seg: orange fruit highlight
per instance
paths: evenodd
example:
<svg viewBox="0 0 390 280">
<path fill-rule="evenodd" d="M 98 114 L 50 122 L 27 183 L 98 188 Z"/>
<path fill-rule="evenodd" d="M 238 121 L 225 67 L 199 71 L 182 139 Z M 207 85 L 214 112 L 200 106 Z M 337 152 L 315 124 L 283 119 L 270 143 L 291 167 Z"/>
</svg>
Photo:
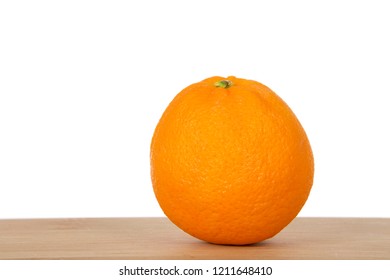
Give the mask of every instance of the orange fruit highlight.
<svg viewBox="0 0 390 280">
<path fill-rule="evenodd" d="M 314 163 L 311 147 L 305 131 L 295 115 L 285 102 L 270 89 L 259 82 L 231 77 L 211 77 L 186 88 L 177 95 L 165 110 L 155 130 L 151 144 L 151 175 L 154 192 L 161 208 L 169 219 L 182 230 L 197 238 L 211 243 L 222 244 L 240 245 L 256 243 L 272 237 L 289 224 L 297 215 L 307 200 L 313 183 Z"/>
</svg>

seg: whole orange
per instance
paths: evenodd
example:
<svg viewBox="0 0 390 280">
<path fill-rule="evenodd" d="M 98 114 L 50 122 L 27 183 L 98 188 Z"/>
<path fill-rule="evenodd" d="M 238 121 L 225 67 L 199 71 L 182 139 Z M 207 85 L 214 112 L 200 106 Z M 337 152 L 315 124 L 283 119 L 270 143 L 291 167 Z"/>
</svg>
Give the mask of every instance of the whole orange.
<svg viewBox="0 0 390 280">
<path fill-rule="evenodd" d="M 285 102 L 270 89 L 259 82 L 231 77 L 211 77 L 186 88 L 177 95 L 165 110 L 155 130 L 151 144 L 151 175 L 154 192 L 159 203 L 166 216 L 181 229 L 194 237 L 211 243 L 240 245 L 255 243 L 272 237 L 289 224 L 297 215 L 306 201 L 312 187 L 314 172 L 314 163 L 312 151 L 306 133 L 295 115 Z"/>
</svg>

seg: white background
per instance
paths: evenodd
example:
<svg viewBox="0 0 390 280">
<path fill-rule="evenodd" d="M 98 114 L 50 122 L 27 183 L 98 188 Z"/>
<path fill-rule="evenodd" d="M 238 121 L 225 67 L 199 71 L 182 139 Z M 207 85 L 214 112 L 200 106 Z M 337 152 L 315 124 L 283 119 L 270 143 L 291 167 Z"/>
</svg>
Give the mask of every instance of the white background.
<svg viewBox="0 0 390 280">
<path fill-rule="evenodd" d="M 311 195 L 300 216 L 390 217 L 389 191 L 390 141 L 389 131 L 390 61 L 390 21 L 388 3 L 384 1 L 215 1 L 149 1 L 2 1 L 0 5 L 0 218 L 65 217 L 163 216 L 153 194 L 149 173 L 149 147 L 154 128 L 166 106 L 179 91 L 190 84 L 215 75 L 226 76 L 230 75 L 259 81 L 269 86 L 287 102 L 299 118 L 311 140 L 316 166 L 315 180 Z"/>
<path fill-rule="evenodd" d="M 1 260 L 0 265 L 5 264 L 1 268 L 0 275 L 9 280 L 32 279 L 53 279 L 54 275 L 56 280 L 81 279 L 86 279 L 103 280 L 110 279 L 114 280 L 131 279 L 187 279 L 211 279 L 248 280 L 259 278 L 276 280 L 295 279 L 303 280 L 312 279 L 325 280 L 332 279 L 336 276 L 345 279 L 364 279 L 387 280 L 390 272 L 389 260 L 342 260 L 342 261 L 330 260 L 218 260 L 99 260 Z M 182 276 L 156 275 L 135 276 L 127 275 L 120 276 L 119 270 L 125 268 L 130 269 L 135 269 L 139 268 L 150 269 L 149 274 L 154 269 L 169 270 L 173 272 L 176 267 L 179 272 L 183 273 L 185 269 L 190 269 L 203 270 L 203 275 Z M 215 277 L 213 267 L 226 267 L 238 269 L 248 267 L 261 267 L 258 269 L 271 267 L 272 271 L 272 275 L 227 275 Z"/>
</svg>

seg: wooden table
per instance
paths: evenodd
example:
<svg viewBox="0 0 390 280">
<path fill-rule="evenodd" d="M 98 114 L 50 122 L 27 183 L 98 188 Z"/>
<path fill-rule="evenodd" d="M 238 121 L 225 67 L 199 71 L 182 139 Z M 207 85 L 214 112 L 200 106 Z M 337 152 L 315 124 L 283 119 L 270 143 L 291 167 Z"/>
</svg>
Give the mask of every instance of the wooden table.
<svg viewBox="0 0 390 280">
<path fill-rule="evenodd" d="M 390 219 L 375 218 L 370 219 L 360 218 L 297 218 L 279 234 L 273 238 L 258 244 L 247 246 L 229 246 L 215 245 L 200 241 L 184 233 L 165 218 L 82 218 L 80 219 L 54 219 L 0 220 L 0 259 L 178 259 L 290 259 L 390 259 Z"/>
</svg>

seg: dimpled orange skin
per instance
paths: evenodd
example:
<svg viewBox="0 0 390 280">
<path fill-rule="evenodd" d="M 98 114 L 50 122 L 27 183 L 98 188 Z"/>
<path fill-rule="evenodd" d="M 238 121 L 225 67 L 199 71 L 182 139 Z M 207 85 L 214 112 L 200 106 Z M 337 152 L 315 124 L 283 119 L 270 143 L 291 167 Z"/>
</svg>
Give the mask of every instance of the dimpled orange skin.
<svg viewBox="0 0 390 280">
<path fill-rule="evenodd" d="M 171 221 L 185 232 L 197 238 L 211 243 L 220 244 L 240 245 L 256 243 L 272 237 L 289 224 L 297 215 L 307 200 L 313 183 L 314 163 L 311 147 L 305 132 L 297 118 L 285 102 L 266 86 L 258 82 L 234 77 L 213 77 L 187 87 L 176 96 L 164 112 L 155 130 L 151 145 L 151 175 L 154 192 L 162 210 Z M 230 87 L 220 87 L 215 84 L 226 79 L 231 82 Z"/>
</svg>

